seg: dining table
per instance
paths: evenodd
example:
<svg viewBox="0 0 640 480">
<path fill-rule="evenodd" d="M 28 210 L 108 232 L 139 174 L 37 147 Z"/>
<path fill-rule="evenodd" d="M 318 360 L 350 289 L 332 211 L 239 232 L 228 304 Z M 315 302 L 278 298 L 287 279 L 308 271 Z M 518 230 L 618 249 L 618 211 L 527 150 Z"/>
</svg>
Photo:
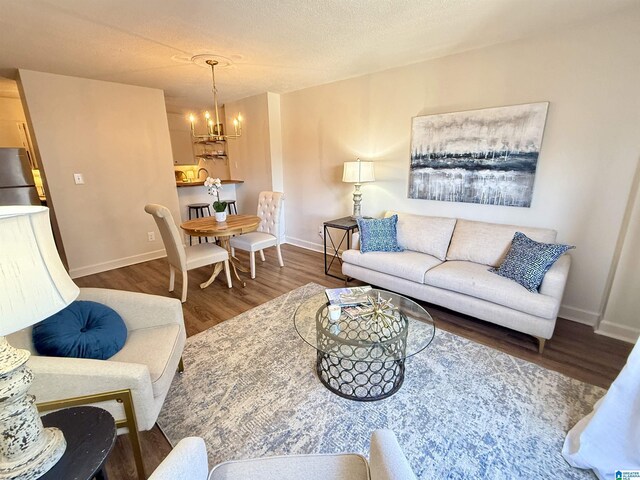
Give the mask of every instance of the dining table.
<svg viewBox="0 0 640 480">
<path fill-rule="evenodd" d="M 242 264 L 238 259 L 231 254 L 230 237 L 256 231 L 261 223 L 261 217 L 254 215 L 227 215 L 225 222 L 217 222 L 214 216 L 210 216 L 193 219 L 184 222 L 180 225 L 181 229 L 191 236 L 204 237 L 216 237 L 220 243 L 221 246 L 229 252 L 229 262 L 235 276 L 240 281 L 245 288 L 246 282 L 240 278 L 238 271 L 246 273 L 250 270 Z M 223 263 L 219 262 L 215 266 L 212 274 L 210 278 L 199 286 L 203 289 L 210 285 L 216 278 L 223 268 Z"/>
</svg>

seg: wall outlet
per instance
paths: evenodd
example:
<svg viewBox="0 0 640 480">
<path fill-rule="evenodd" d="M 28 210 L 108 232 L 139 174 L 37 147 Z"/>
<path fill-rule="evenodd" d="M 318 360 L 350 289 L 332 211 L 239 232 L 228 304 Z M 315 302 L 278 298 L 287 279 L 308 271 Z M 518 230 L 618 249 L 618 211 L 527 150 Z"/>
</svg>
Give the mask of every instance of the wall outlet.
<svg viewBox="0 0 640 480">
<path fill-rule="evenodd" d="M 78 185 L 86 183 L 84 181 L 83 174 L 79 173 L 74 173 L 74 183 Z"/>
<path fill-rule="evenodd" d="M 148 233 L 148 241 L 155 241 L 155 232 L 151 231 L 149 232 Z"/>
<path fill-rule="evenodd" d="M 319 225 L 318 228 L 318 235 L 323 238 L 323 229 L 324 231 L 323 227 L 324 227 L 323 225 Z"/>
</svg>

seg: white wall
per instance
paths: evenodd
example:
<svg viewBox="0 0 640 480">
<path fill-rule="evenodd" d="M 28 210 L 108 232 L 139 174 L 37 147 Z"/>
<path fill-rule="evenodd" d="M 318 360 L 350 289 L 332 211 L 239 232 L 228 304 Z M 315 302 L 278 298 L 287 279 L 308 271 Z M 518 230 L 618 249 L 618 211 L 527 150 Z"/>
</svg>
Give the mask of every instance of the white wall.
<svg viewBox="0 0 640 480">
<path fill-rule="evenodd" d="M 595 325 L 601 311 L 609 272 L 634 171 L 639 156 L 640 94 L 640 63 L 637 56 L 640 43 L 640 9 L 631 9 L 588 26 L 482 49 L 282 95 L 281 106 L 285 189 L 289 206 L 286 217 L 288 242 L 319 248 L 318 225 L 327 220 L 351 214 L 353 185 L 341 183 L 342 163 L 357 158 L 375 161 L 377 182 L 363 186 L 363 215 L 379 215 L 387 208 L 410 212 L 558 229 L 558 241 L 577 245 L 572 254 L 574 260 L 560 315 Z M 504 207 L 407 199 L 410 130 L 412 116 L 535 102 L 550 101 L 550 105 L 531 208 Z"/>
<path fill-rule="evenodd" d="M 18 70 L 27 115 L 48 184 L 48 197 L 54 207 L 72 278 L 164 256 L 164 248 L 152 217 L 144 212 L 145 203 L 159 203 L 168 207 L 176 219 L 180 219 L 173 169 L 172 156 L 163 91 L 159 90 L 24 70 Z M 83 173 L 85 185 L 74 185 L 73 173 Z M 146 237 L 149 231 L 156 231 L 156 240 L 150 243 Z"/>
<path fill-rule="evenodd" d="M 640 169 L 636 173 L 634 188 L 629 203 L 622 236 L 619 255 L 614 264 L 611 291 L 603 317 L 596 332 L 635 343 L 640 335 L 640 255 L 638 255 L 638 247 L 640 243 L 640 196 L 638 191 L 640 180 Z"/>
<path fill-rule="evenodd" d="M 230 171 L 231 179 L 238 180 L 244 180 L 244 184 L 238 186 L 236 191 L 238 211 L 242 214 L 255 214 L 259 191 L 271 190 L 271 166 L 267 94 L 266 93 L 225 104 L 226 118 L 226 132 L 233 132 L 233 120 L 239 113 L 242 117 L 243 129 L 241 138 L 227 141 L 230 160 Z"/>
</svg>

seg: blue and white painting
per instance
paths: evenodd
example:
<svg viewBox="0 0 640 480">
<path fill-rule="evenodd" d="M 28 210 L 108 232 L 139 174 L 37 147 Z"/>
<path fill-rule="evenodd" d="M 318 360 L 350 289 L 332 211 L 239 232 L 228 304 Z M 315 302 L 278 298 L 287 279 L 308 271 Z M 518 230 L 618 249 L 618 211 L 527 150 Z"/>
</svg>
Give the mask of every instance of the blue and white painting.
<svg viewBox="0 0 640 480">
<path fill-rule="evenodd" d="M 411 157 L 408 198 L 522 207 L 530 207 L 537 165 L 549 102 L 536 103 L 443 114 L 414 117 L 412 124 Z"/>
</svg>

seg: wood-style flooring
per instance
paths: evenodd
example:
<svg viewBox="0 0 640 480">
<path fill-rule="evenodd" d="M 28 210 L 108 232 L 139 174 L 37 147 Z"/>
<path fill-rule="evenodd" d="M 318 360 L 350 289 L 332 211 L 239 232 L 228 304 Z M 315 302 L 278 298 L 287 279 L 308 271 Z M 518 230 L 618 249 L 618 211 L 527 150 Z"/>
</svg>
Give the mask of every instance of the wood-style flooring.
<svg viewBox="0 0 640 480">
<path fill-rule="evenodd" d="M 444 309 L 423 303 L 435 320 L 437 327 L 583 381 L 607 388 L 622 368 L 631 349 L 630 344 L 595 334 L 591 327 L 559 318 L 554 336 L 548 341 L 543 355 L 537 354 L 537 343 L 532 337 Z M 198 285 L 209 277 L 210 268 L 201 268 L 189 272 L 188 300 L 183 306 L 187 335 L 193 335 L 300 286 L 313 282 L 329 287 L 339 287 L 344 285 L 343 281 L 324 275 L 323 254 L 284 244 L 282 248 L 285 262 L 285 268 L 278 267 L 274 249 L 267 249 L 265 264 L 257 258 L 257 278 L 251 281 L 245 273 L 247 286 L 243 289 L 236 280 L 234 288 L 228 289 L 222 279 L 218 279 L 207 289 L 201 290 Z M 176 276 L 176 292 L 168 293 L 168 267 L 164 258 L 77 279 L 76 283 L 81 287 L 99 287 L 135 291 L 178 298 L 182 287 L 180 276 Z M 136 479 L 135 467 L 127 434 L 118 438 L 116 446 L 107 463 L 107 472 L 111 480 Z M 147 474 L 153 471 L 172 448 L 157 426 L 152 430 L 141 434 L 142 446 Z M 248 257 L 239 251 L 237 256 L 248 266 Z"/>
</svg>

